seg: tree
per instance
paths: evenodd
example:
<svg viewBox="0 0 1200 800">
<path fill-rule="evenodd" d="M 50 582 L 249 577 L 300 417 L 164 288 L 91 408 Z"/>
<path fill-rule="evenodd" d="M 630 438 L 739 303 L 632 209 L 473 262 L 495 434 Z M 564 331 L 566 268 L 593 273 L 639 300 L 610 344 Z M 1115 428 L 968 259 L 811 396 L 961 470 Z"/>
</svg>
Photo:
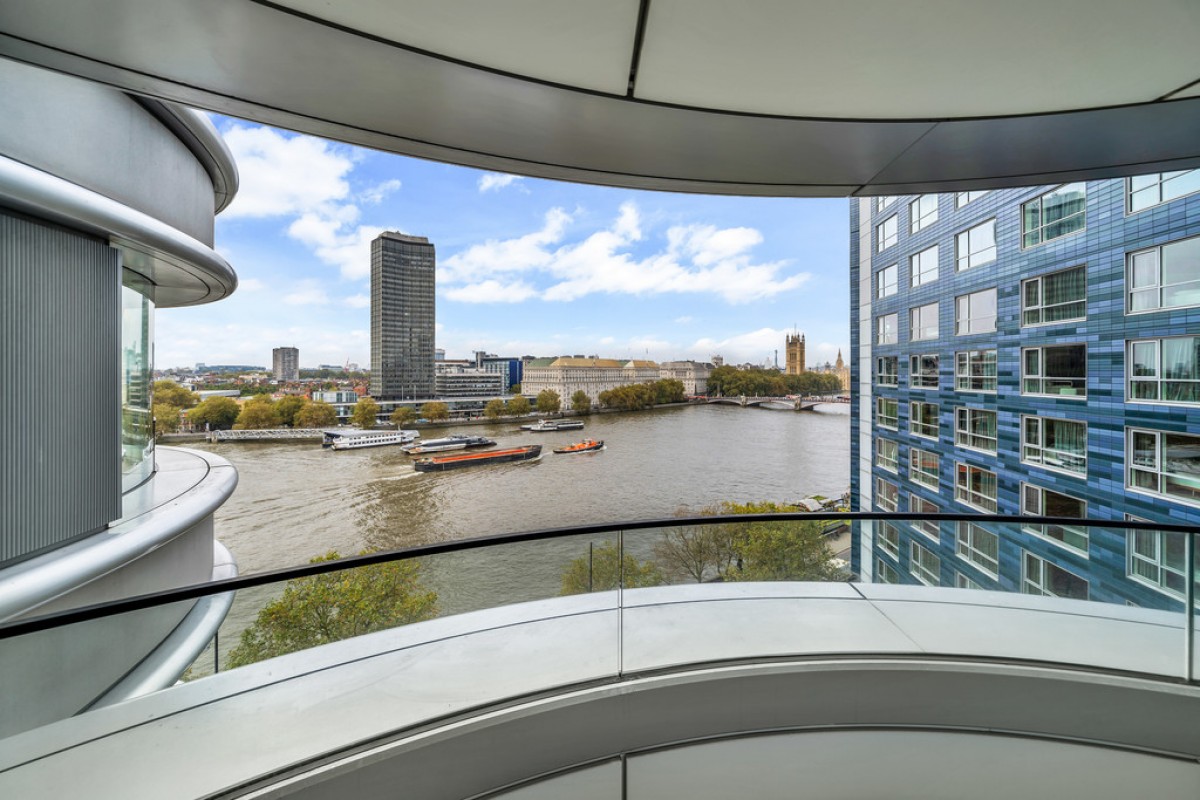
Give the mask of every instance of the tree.
<svg viewBox="0 0 1200 800">
<path fill-rule="evenodd" d="M 153 398 L 156 405 L 172 406 L 181 409 L 192 408 L 200 402 L 197 394 L 184 388 L 173 381 L 167 380 L 158 380 L 153 383 Z"/>
<path fill-rule="evenodd" d="M 413 408 L 406 406 L 397 406 L 391 415 L 390 420 L 398 429 L 416 420 L 416 413 Z"/>
<path fill-rule="evenodd" d="M 589 553 L 571 561 L 562 575 L 561 596 L 616 589 L 623 576 L 623 587 L 628 588 L 655 586 L 665 583 L 657 564 L 652 561 L 640 562 L 630 554 L 626 553 L 619 558 L 617 542 L 609 542 L 596 546 L 589 545 Z"/>
<path fill-rule="evenodd" d="M 590 412 L 592 407 L 591 398 L 582 390 L 578 390 L 571 396 L 571 406 L 574 411 L 580 414 L 586 414 Z"/>
<path fill-rule="evenodd" d="M 494 420 L 497 419 L 505 414 L 506 408 L 504 400 L 498 398 L 489 401 L 485 406 L 483 413 L 486 418 Z"/>
<path fill-rule="evenodd" d="M 673 379 L 663 379 L 653 383 L 656 404 L 666 404 L 683 402 L 685 397 L 685 386 L 681 381 Z"/>
<path fill-rule="evenodd" d="M 289 395 L 280 399 L 275 405 L 281 424 L 291 427 L 296 427 L 294 422 L 297 412 L 310 402 L 306 397 L 295 395 Z"/>
<path fill-rule="evenodd" d="M 551 413 L 558 412 L 561 407 L 561 399 L 557 392 L 549 389 L 540 391 L 536 398 L 536 405 L 537 411 L 544 413 Z"/>
<path fill-rule="evenodd" d="M 359 635 L 433 618 L 438 614 L 436 593 L 421 584 L 418 564 L 414 561 L 396 561 L 287 581 L 282 596 L 266 605 L 259 613 L 254 623 L 243 631 L 239 643 L 229 656 L 229 667 L 236 667 Z M 311 564 L 341 559 L 335 550 L 312 559 Z"/>
<path fill-rule="evenodd" d="M 351 417 L 351 422 L 356 426 L 365 430 L 371 429 L 375 427 L 380 408 L 378 404 L 371 397 L 361 397 L 355 405 Z"/>
<path fill-rule="evenodd" d="M 238 418 L 241 410 L 237 402 L 231 398 L 218 396 L 206 399 L 188 412 L 188 420 L 195 427 L 204 428 L 206 425 L 213 430 L 229 429 Z"/>
<path fill-rule="evenodd" d="M 153 410 L 154 426 L 156 433 L 172 433 L 179 430 L 181 419 L 181 412 L 179 407 L 168 404 L 154 403 Z"/>
<path fill-rule="evenodd" d="M 521 391 L 521 383 L 515 383 L 510 385 L 509 389 L 509 393 L 513 395 L 518 395 Z"/>
<path fill-rule="evenodd" d="M 278 427 L 280 423 L 280 417 L 275 404 L 268 396 L 260 395 L 247 402 L 243 406 L 234 426 L 234 430 L 265 429 Z"/>
<path fill-rule="evenodd" d="M 531 407 L 529 402 L 523 395 L 517 395 L 507 400 L 507 409 L 509 415 L 518 416 L 522 416 L 530 413 Z"/>
<path fill-rule="evenodd" d="M 422 406 L 421 411 L 422 417 L 432 420 L 445 420 L 449 418 L 450 414 L 449 406 L 444 402 L 427 402 Z"/>
<path fill-rule="evenodd" d="M 293 420 L 294 428 L 323 428 L 332 426 L 337 424 L 337 416 L 335 408 L 330 403 L 320 402 L 308 402 L 297 412 Z"/>
<path fill-rule="evenodd" d="M 843 570 L 833 562 L 834 555 L 822 533 L 828 523 L 820 521 L 782 521 L 728 525 L 739 560 L 738 567 L 725 575 L 728 580 L 751 581 L 824 581 L 845 579 Z M 773 503 L 752 503 L 740 504 L 725 502 L 719 508 L 720 513 L 733 514 L 783 513 L 803 510 L 798 507 Z"/>
<path fill-rule="evenodd" d="M 699 583 L 728 579 L 730 570 L 736 565 L 738 555 L 734 533 L 725 526 L 679 526 L 664 530 L 654 548 L 655 559 L 665 574 L 673 579 Z"/>
</svg>

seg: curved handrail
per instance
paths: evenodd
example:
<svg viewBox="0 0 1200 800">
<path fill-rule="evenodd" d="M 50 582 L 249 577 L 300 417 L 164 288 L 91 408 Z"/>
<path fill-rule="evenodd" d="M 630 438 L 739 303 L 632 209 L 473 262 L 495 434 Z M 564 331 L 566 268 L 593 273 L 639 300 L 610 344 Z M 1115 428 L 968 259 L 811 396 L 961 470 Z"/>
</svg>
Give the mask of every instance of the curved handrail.
<svg viewBox="0 0 1200 800">
<path fill-rule="evenodd" d="M 687 526 L 803 521 L 852 522 L 862 521 L 1016 523 L 1024 525 L 1061 525 L 1159 531 L 1192 534 L 1200 533 L 1200 526 L 1131 520 L 1105 520 L 1019 515 L 956 513 L 920 514 L 881 512 L 830 512 L 799 512 L 673 517 L 555 528 L 468 538 L 347 557 L 333 561 L 323 561 L 187 586 L 62 611 L 37 617 L 0 624 L 0 640 L 138 610 L 286 581 L 379 564 L 511 544 L 539 541 L 561 537 Z"/>
</svg>

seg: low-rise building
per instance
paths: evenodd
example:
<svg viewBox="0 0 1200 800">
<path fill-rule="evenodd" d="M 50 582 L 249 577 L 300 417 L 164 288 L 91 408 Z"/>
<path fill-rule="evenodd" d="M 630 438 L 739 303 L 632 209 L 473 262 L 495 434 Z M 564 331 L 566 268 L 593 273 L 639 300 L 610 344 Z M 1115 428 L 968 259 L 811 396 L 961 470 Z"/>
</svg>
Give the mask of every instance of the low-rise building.
<svg viewBox="0 0 1200 800">
<path fill-rule="evenodd" d="M 659 368 L 659 379 L 677 380 L 683 383 L 685 394 L 691 396 L 707 394 L 707 380 L 714 365 L 692 361 L 671 361 L 662 363 Z"/>
<path fill-rule="evenodd" d="M 660 377 L 660 368 L 656 361 L 636 360 L 625 361 L 593 357 L 563 356 L 556 358 L 533 359 L 525 364 L 522 385 L 522 395 L 533 396 L 546 389 L 556 392 L 566 405 L 575 392 L 582 391 L 596 404 L 600 393 L 625 385 L 657 381 Z"/>
<path fill-rule="evenodd" d="M 435 395 L 440 398 L 474 397 L 487 396 L 498 397 L 505 393 L 506 373 L 495 372 L 451 362 L 438 362 L 435 377 Z"/>
</svg>

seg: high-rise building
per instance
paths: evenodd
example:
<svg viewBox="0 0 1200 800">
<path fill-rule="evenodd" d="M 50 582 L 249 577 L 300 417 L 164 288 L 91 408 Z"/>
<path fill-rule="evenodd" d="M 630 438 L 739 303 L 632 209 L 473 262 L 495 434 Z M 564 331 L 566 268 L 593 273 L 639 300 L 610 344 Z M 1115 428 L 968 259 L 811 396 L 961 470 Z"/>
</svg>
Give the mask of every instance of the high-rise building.
<svg viewBox="0 0 1200 800">
<path fill-rule="evenodd" d="M 1200 331 L 1194 317 L 1200 302 L 1200 170 L 1030 188 L 852 200 L 851 260 L 853 383 L 858 392 L 852 418 L 852 494 L 860 511 L 955 512 L 1200 523 Z M 961 522 L 881 525 L 855 548 L 855 570 L 875 580 L 996 589 L 1180 609 L 1185 568 L 1183 535 L 1146 536 L 1134 531 L 1066 525 L 993 526 Z"/>
<path fill-rule="evenodd" d="M 805 336 L 797 333 L 786 336 L 786 363 L 785 374 L 792 375 L 799 375 L 805 371 Z"/>
<path fill-rule="evenodd" d="M 373 240 L 371 247 L 371 361 L 370 394 L 376 399 L 421 399 L 434 397 L 435 391 L 434 365 L 435 355 L 435 246 L 426 238 L 388 231 Z"/>
<path fill-rule="evenodd" d="M 299 379 L 299 352 L 297 347 L 279 347 L 272 350 L 272 367 L 274 379 L 278 381 L 294 381 Z"/>
</svg>

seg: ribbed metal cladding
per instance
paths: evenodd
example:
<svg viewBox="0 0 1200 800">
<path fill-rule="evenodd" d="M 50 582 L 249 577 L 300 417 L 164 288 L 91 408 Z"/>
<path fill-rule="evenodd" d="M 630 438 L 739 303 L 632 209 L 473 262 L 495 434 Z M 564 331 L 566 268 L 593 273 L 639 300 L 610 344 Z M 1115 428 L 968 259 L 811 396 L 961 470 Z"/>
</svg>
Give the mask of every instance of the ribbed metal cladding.
<svg viewBox="0 0 1200 800">
<path fill-rule="evenodd" d="M 12 562 L 60 545 L 98 529 L 120 516 L 119 312 L 120 268 L 118 252 L 101 240 L 0 212 L 0 422 L 0 564 Z"/>
</svg>

